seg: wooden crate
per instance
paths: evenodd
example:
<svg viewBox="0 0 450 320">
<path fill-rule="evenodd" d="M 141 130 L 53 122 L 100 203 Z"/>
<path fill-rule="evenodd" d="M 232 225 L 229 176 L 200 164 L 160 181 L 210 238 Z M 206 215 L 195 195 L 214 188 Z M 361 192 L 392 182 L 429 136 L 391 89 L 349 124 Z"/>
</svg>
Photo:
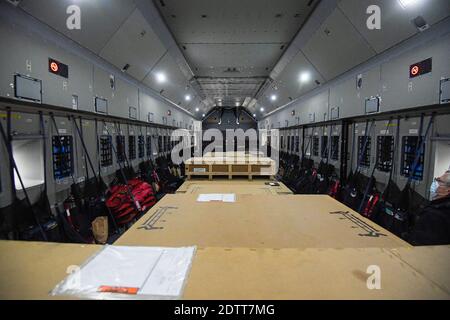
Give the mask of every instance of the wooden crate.
<svg viewBox="0 0 450 320">
<path fill-rule="evenodd" d="M 228 176 L 229 180 L 237 176 L 241 177 L 245 176 L 250 180 L 252 180 L 254 176 L 263 176 L 273 178 L 276 173 L 276 166 L 275 161 L 269 158 L 258 157 L 253 155 L 245 155 L 241 154 L 234 156 L 227 154 L 222 156 L 207 156 L 200 158 L 194 158 L 190 159 L 185 162 L 185 169 L 187 178 L 190 179 L 195 176 L 208 177 L 211 181 L 214 176 Z"/>
</svg>

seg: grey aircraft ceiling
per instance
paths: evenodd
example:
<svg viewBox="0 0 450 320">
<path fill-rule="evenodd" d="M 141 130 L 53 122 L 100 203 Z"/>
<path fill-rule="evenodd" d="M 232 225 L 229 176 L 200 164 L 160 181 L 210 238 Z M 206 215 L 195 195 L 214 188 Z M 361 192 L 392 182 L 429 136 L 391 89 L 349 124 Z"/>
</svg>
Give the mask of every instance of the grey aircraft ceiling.
<svg viewBox="0 0 450 320">
<path fill-rule="evenodd" d="M 266 114 L 289 103 L 306 93 L 420 32 L 412 21 L 420 15 L 430 27 L 450 15 L 450 0 L 225 0 L 102 0 L 10 0 L 27 13 L 90 50 L 120 69 L 129 64 L 127 73 L 152 89 L 200 118 L 213 108 L 235 106 L 243 107 L 260 118 Z M 75 32 L 66 28 L 66 8 L 71 4 L 78 4 L 82 11 L 82 29 Z M 371 4 L 378 4 L 382 13 L 382 30 L 368 30 L 366 23 L 368 17 L 366 10 Z"/>
</svg>

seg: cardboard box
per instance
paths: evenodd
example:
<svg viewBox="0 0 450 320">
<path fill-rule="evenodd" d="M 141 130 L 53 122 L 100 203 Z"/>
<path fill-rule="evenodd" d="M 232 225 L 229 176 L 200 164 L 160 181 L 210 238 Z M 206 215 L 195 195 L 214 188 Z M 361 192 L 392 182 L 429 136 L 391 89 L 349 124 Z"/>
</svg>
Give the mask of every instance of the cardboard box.
<svg viewBox="0 0 450 320">
<path fill-rule="evenodd" d="M 409 247 L 409 244 L 328 196 L 292 195 L 277 196 L 273 195 L 237 195 L 234 203 L 211 202 L 205 203 L 197 202 L 198 195 L 190 194 L 167 195 L 122 236 L 115 244 L 122 245 L 138 245 L 180 247 L 186 246 L 240 248 L 362 248 L 375 247 L 382 248 Z"/>
<path fill-rule="evenodd" d="M 279 186 L 271 186 L 266 184 L 273 181 L 266 179 L 257 179 L 252 181 L 246 180 L 229 180 L 222 179 L 213 181 L 203 180 L 193 180 L 187 181 L 177 190 L 176 194 L 184 194 L 219 193 L 229 193 L 253 195 L 266 194 L 278 195 L 287 194 L 293 194 L 291 190 L 282 183 L 278 181 Z"/>
<path fill-rule="evenodd" d="M 450 246 L 435 247 L 400 248 L 392 249 L 368 248 L 332 249 L 261 249 L 239 248 L 201 248 L 197 250 L 184 293 L 183 299 L 376 299 L 450 299 L 450 276 L 448 272 L 450 265 Z M 2 255 L 0 262 L 0 299 L 63 299 L 67 297 L 53 297 L 48 294 L 57 284 L 65 278 L 72 267 L 81 265 L 103 247 L 95 245 L 64 244 L 0 241 L 0 251 Z M 367 282 L 371 274 L 367 272 L 369 265 L 380 267 L 380 279 L 381 290 L 367 288 Z"/>
<path fill-rule="evenodd" d="M 286 299 L 290 300 L 305 299 L 434 299 L 450 299 L 450 291 L 446 290 L 450 282 L 450 246 L 429 250 L 424 248 L 408 248 L 400 250 L 408 250 L 420 260 L 411 265 L 398 258 L 392 250 L 373 248 L 349 249 L 279 249 L 207 248 L 198 250 L 184 294 L 184 299 L 265 300 Z M 421 269 L 417 266 L 426 261 L 433 261 L 437 255 L 446 262 Z M 373 274 L 374 267 L 379 267 L 379 282 L 374 282 Z M 444 276 L 437 282 L 433 279 L 435 271 Z M 376 289 L 375 284 L 379 284 L 381 289 Z"/>
</svg>

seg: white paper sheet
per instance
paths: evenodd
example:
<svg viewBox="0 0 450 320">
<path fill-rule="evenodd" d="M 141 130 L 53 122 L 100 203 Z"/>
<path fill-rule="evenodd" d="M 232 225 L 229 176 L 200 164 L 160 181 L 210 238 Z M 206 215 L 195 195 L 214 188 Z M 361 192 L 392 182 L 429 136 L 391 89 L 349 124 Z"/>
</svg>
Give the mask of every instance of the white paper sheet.
<svg viewBox="0 0 450 320">
<path fill-rule="evenodd" d="M 234 194 L 223 194 L 222 201 L 225 202 L 229 202 L 231 203 L 236 201 L 236 195 Z"/>
<path fill-rule="evenodd" d="M 53 290 L 52 295 L 72 295 L 97 299 L 175 299 L 180 298 L 188 275 L 195 251 L 195 247 L 182 248 L 136 247 L 107 246 L 100 252 L 92 257 L 77 271 L 71 274 Z M 103 286 L 115 288 L 138 288 L 137 295 L 128 295 L 117 293 L 103 293 L 98 290 Z"/>
<path fill-rule="evenodd" d="M 189 266 L 195 251 L 195 248 L 187 248 L 183 250 L 176 249 L 166 250 L 163 252 L 158 264 L 157 263 L 153 271 L 140 291 L 140 294 L 163 297 L 180 296 L 186 278 L 189 271 Z"/>
<path fill-rule="evenodd" d="M 229 203 L 236 202 L 236 195 L 234 194 L 200 194 L 197 199 L 197 202 L 211 202 L 215 201 L 220 202 L 225 202 Z"/>
</svg>

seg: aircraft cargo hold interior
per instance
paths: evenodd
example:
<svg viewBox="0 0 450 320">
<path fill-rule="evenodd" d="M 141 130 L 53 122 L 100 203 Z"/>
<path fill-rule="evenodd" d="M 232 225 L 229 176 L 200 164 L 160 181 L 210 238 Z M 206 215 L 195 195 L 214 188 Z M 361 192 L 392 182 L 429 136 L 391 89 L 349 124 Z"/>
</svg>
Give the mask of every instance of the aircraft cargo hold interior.
<svg viewBox="0 0 450 320">
<path fill-rule="evenodd" d="M 0 300 L 170 300 L 166 310 L 171 317 L 260 316 L 281 316 L 279 300 L 450 300 L 450 0 L 0 0 Z M 194 301 L 223 301 L 223 310 L 218 306 L 202 309 Z M 258 301 L 245 308 L 227 301 Z"/>
</svg>

